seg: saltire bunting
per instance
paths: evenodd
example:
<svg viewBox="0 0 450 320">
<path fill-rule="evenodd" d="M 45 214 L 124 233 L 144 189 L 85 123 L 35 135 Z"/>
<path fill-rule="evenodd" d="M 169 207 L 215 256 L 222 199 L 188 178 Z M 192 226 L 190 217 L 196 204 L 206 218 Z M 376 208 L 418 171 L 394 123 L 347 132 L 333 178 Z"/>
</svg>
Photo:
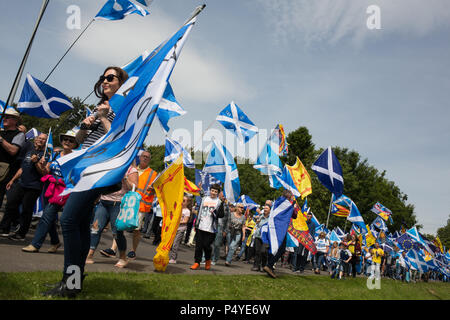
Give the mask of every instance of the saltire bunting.
<svg viewBox="0 0 450 320">
<path fill-rule="evenodd" d="M 237 167 L 231 154 L 221 143 L 213 139 L 211 149 L 208 155 L 203 171 L 210 174 L 224 184 L 223 192 L 225 197 L 231 202 L 235 203 L 240 195 L 240 184 Z"/>
<path fill-rule="evenodd" d="M 338 198 L 342 195 L 343 191 L 344 181 L 342 173 L 342 168 L 337 158 L 329 146 L 317 159 L 312 166 L 312 169 L 316 174 L 320 182 Z"/>
<path fill-rule="evenodd" d="M 119 97 L 121 105 L 108 133 L 98 140 L 90 147 L 76 151 L 58 159 L 67 187 L 64 193 L 83 191 L 95 188 L 111 186 L 121 181 L 147 136 L 148 131 L 152 123 L 169 77 L 178 58 L 188 35 L 196 20 L 196 15 L 202 10 L 197 10 L 194 16 L 187 21 L 176 33 L 149 55 L 138 69 L 133 77 L 127 80 L 110 100 L 111 106 L 115 97 Z"/>
<path fill-rule="evenodd" d="M 258 131 L 258 129 L 255 125 L 241 109 L 232 101 L 231 103 L 222 110 L 216 118 L 217 121 L 221 124 L 228 130 L 234 133 L 238 138 L 241 143 L 245 143 L 249 141 Z"/>
<path fill-rule="evenodd" d="M 45 83 L 44 83 L 28 74 L 27 74 L 22 93 L 18 103 L 17 108 L 20 112 L 33 116 L 43 118 L 50 118 L 57 119 L 64 112 L 73 109 L 73 106 L 69 98 L 58 90 Z"/>
<path fill-rule="evenodd" d="M 162 214 L 161 241 L 158 246 L 153 261 L 154 266 L 157 271 L 165 271 L 169 261 L 169 254 L 180 222 L 185 186 L 184 169 L 182 155 L 177 159 L 158 176 L 152 185 L 160 205 Z"/>
<path fill-rule="evenodd" d="M 142 2 L 139 2 L 139 0 L 134 1 L 126 0 L 108 0 L 100 10 L 97 14 L 94 19 L 97 20 L 120 20 L 131 14 L 138 14 L 142 16 L 146 16 L 150 13 L 142 6 Z"/>
<path fill-rule="evenodd" d="M 190 153 L 184 148 L 182 147 L 180 143 L 174 140 L 167 137 L 166 136 L 165 147 L 165 151 L 164 162 L 166 163 L 170 163 L 177 159 L 181 153 L 182 155 L 183 153 L 183 162 L 186 167 L 191 168 L 195 168 L 195 165 Z"/>
<path fill-rule="evenodd" d="M 276 200 L 270 213 L 268 221 L 268 237 L 270 248 L 270 253 L 274 255 L 277 253 L 278 249 L 286 236 L 291 219 L 294 208 L 294 206 L 289 200 L 282 196 L 277 199 Z"/>
</svg>

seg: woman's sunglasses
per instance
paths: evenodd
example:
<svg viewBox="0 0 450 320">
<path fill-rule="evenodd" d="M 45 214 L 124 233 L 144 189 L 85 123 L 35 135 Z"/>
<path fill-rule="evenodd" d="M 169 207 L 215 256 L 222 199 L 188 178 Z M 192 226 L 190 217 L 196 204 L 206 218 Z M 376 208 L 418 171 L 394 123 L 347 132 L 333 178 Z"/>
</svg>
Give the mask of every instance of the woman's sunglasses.
<svg viewBox="0 0 450 320">
<path fill-rule="evenodd" d="M 107 82 L 112 82 L 114 80 L 114 76 L 115 77 L 119 79 L 119 77 L 113 74 L 108 74 L 110 75 L 104 76 L 105 75 L 100 76 L 99 81 L 103 83 L 106 78 Z"/>
<path fill-rule="evenodd" d="M 63 138 L 62 141 L 66 141 L 70 143 L 75 143 L 77 142 L 73 139 L 67 138 Z"/>
</svg>

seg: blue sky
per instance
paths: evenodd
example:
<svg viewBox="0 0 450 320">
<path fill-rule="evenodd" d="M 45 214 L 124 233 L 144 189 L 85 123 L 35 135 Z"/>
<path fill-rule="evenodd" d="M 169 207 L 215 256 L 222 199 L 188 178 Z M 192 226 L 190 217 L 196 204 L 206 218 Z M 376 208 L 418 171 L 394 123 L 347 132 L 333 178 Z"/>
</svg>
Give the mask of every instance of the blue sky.
<svg viewBox="0 0 450 320">
<path fill-rule="evenodd" d="M 408 203 L 415 204 L 415 212 L 426 233 L 435 233 L 438 228 L 445 225 L 450 213 L 448 202 L 450 195 L 450 107 L 450 15 L 446 0 L 357 0 L 278 0 L 228 1 L 154 0 L 148 17 L 133 15 L 117 22 L 95 21 L 47 82 L 70 96 L 85 97 L 107 65 L 123 65 L 146 49 L 151 50 L 177 30 L 197 5 L 204 3 L 208 5 L 199 17 L 170 79 L 177 98 L 188 114 L 171 121 L 171 133 L 189 132 L 195 144 L 194 121 L 202 121 L 203 131 L 211 124 L 216 131 L 225 132 L 214 120 L 219 111 L 233 100 L 253 121 L 259 128 L 269 130 L 281 122 L 288 133 L 303 125 L 309 129 L 316 147 L 341 146 L 356 150 L 380 171 L 386 170 L 387 178 L 394 181 L 408 197 Z M 82 29 L 95 15 L 106 0 L 51 1 L 37 34 L 25 70 L 42 81 L 80 31 L 66 28 L 67 7 L 74 4 L 80 7 Z M 0 40 L 0 100 L 6 100 L 41 5 L 41 0 L 1 1 Z M 368 6 L 374 4 L 380 7 L 381 30 L 369 30 L 366 25 Z M 164 144 L 164 136 L 158 124 L 154 124 L 147 140 L 149 144 Z M 201 147 L 206 148 L 208 144 L 206 135 Z M 237 144 L 233 152 L 238 155 L 241 151 Z M 23 81 L 14 100 L 19 99 Z M 97 99 L 91 98 L 87 101 L 94 104 Z"/>
</svg>

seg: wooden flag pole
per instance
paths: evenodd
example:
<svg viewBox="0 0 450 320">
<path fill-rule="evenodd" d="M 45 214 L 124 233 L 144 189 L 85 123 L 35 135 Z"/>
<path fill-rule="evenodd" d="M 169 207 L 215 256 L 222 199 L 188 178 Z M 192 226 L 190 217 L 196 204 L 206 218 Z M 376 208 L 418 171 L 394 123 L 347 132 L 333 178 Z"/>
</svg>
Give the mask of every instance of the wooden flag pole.
<svg viewBox="0 0 450 320">
<path fill-rule="evenodd" d="M 30 40 L 29 41 L 28 45 L 22 60 L 11 89 L 8 97 L 6 101 L 5 107 L 1 115 L 0 120 L 3 119 L 7 106 L 12 104 L 13 101 L 16 94 L 17 88 L 21 79 L 22 74 L 31 49 L 34 38 L 47 6 L 50 0 L 43 0 L 41 8 Z"/>
</svg>

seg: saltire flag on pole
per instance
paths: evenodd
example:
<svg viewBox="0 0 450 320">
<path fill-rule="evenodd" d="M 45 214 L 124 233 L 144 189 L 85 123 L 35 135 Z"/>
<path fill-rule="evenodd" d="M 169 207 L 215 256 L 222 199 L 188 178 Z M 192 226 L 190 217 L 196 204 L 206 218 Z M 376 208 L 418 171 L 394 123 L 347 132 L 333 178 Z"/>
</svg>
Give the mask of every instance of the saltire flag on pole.
<svg viewBox="0 0 450 320">
<path fill-rule="evenodd" d="M 251 199 L 251 197 L 247 195 L 241 195 L 238 200 L 237 203 L 242 203 L 246 209 L 252 210 L 260 207 L 260 205 L 259 205 Z"/>
<path fill-rule="evenodd" d="M 149 13 L 142 5 L 143 3 L 138 0 L 135 1 L 125 0 L 108 0 L 100 10 L 97 14 L 94 19 L 99 20 L 120 20 L 124 18 L 128 15 L 136 13 L 142 16 L 148 15 Z M 139 5 L 136 1 L 140 3 Z"/>
<path fill-rule="evenodd" d="M 320 182 L 338 198 L 342 195 L 343 191 L 344 182 L 342 172 L 342 168 L 337 158 L 333 152 L 330 145 L 317 159 L 312 166 L 312 170 L 316 173 Z"/>
<path fill-rule="evenodd" d="M 68 98 L 62 93 L 56 89 L 45 83 L 44 83 L 28 74 L 27 74 L 25 82 L 17 108 L 20 112 L 28 114 L 32 116 L 43 118 L 58 118 L 64 112 L 73 109 L 73 106 L 69 98 Z"/>
<path fill-rule="evenodd" d="M 269 176 L 269 183 L 271 188 L 277 189 L 283 187 L 279 181 L 275 176 L 282 173 L 282 164 L 280 159 L 278 155 L 274 150 L 269 141 L 263 148 L 257 158 L 256 162 L 253 167 L 261 172 L 261 174 Z"/>
<path fill-rule="evenodd" d="M 221 143 L 213 139 L 211 148 L 203 170 L 222 182 L 224 185 L 223 189 L 224 195 L 230 202 L 236 202 L 240 195 L 240 184 L 237 167 L 231 154 Z"/>
<path fill-rule="evenodd" d="M 389 220 L 391 224 L 393 224 L 392 217 L 391 218 L 392 213 L 391 210 L 390 210 L 384 206 L 379 202 L 378 202 L 372 207 L 371 211 L 381 217 L 384 221 L 388 221 Z"/>
<path fill-rule="evenodd" d="M 336 242 L 339 244 L 339 243 L 343 241 L 341 239 L 334 230 L 330 233 L 329 239 L 331 243 Z"/>
<path fill-rule="evenodd" d="M 29 130 L 25 135 L 26 139 L 29 140 L 36 138 L 40 133 L 41 135 L 41 132 L 35 128 L 33 128 Z"/>
<path fill-rule="evenodd" d="M 155 192 L 161 208 L 162 216 L 161 241 L 156 250 L 156 254 L 153 259 L 154 268 L 158 271 L 165 271 L 169 261 L 169 254 L 180 222 L 185 185 L 184 169 L 182 155 L 181 153 L 178 159 L 177 159 L 159 175 L 153 183 L 152 186 Z"/>
<path fill-rule="evenodd" d="M 268 223 L 268 237 L 270 248 L 270 253 L 274 255 L 277 253 L 278 249 L 286 236 L 291 219 L 294 208 L 294 204 L 292 204 L 289 200 L 282 196 L 276 200 L 270 213 Z"/>
<path fill-rule="evenodd" d="M 168 126 L 168 122 L 171 118 L 179 116 L 186 114 L 186 111 L 184 110 L 176 99 L 171 86 L 170 83 L 168 83 L 158 108 L 157 113 L 158 120 L 165 131 L 167 132 L 171 129 Z"/>
<path fill-rule="evenodd" d="M 142 145 L 155 116 L 157 108 L 166 87 L 167 81 L 180 54 L 187 37 L 195 22 L 197 16 L 205 6 L 198 8 L 191 18 L 171 37 L 150 54 L 136 72 L 134 77 L 128 79 L 110 100 L 110 105 L 114 105 L 115 96 L 121 105 L 108 133 L 98 140 L 90 147 L 75 151 L 57 160 L 61 168 L 67 188 L 64 193 L 84 191 L 96 188 L 111 186 L 121 181 Z"/>
<path fill-rule="evenodd" d="M 283 126 L 280 124 L 278 124 L 273 131 L 270 137 L 269 136 L 269 141 L 273 148 L 279 156 L 287 155 L 288 153 L 288 145 L 286 139 L 286 135 Z"/>
<path fill-rule="evenodd" d="M 362 231 L 364 233 L 368 231 L 364 222 L 363 218 L 360 213 L 356 205 L 352 200 L 351 203 L 350 213 L 347 217 L 347 220 L 358 226 Z"/>
<path fill-rule="evenodd" d="M 294 196 L 296 197 L 300 197 L 301 195 L 296 186 L 293 178 L 289 169 L 287 165 L 285 165 L 281 173 L 282 174 L 277 174 L 274 176 L 278 181 L 281 186 L 285 189 L 291 191 Z"/>
<path fill-rule="evenodd" d="M 258 132 L 258 128 L 254 124 L 242 110 L 232 101 L 231 103 L 222 110 L 216 118 L 216 120 L 220 123 L 227 129 L 234 133 L 238 138 L 241 143 L 245 143 L 251 139 Z"/>
<path fill-rule="evenodd" d="M 413 268 L 421 272 L 427 272 L 428 270 L 428 266 L 426 262 L 419 252 L 413 249 L 412 249 L 408 251 L 407 256 L 410 263 Z"/>
<path fill-rule="evenodd" d="M 183 153 L 183 162 L 186 167 L 191 168 L 195 168 L 195 165 L 193 160 L 190 154 L 186 149 L 182 147 L 180 143 L 167 137 L 166 136 L 165 147 L 165 153 L 164 162 L 166 163 L 170 163 L 177 159 L 181 153 L 182 155 Z"/>
<path fill-rule="evenodd" d="M 53 144 L 53 140 L 51 128 L 50 127 L 46 143 L 44 154 L 44 159 L 48 159 L 47 162 L 51 162 L 53 159 L 53 151 L 54 149 Z M 46 156 L 47 154 L 47 158 Z"/>
<path fill-rule="evenodd" d="M 416 227 L 413 227 L 408 230 L 407 230 L 406 234 L 407 234 L 418 243 L 422 245 L 429 253 L 433 254 L 433 251 L 424 240 L 418 231 Z"/>
</svg>

